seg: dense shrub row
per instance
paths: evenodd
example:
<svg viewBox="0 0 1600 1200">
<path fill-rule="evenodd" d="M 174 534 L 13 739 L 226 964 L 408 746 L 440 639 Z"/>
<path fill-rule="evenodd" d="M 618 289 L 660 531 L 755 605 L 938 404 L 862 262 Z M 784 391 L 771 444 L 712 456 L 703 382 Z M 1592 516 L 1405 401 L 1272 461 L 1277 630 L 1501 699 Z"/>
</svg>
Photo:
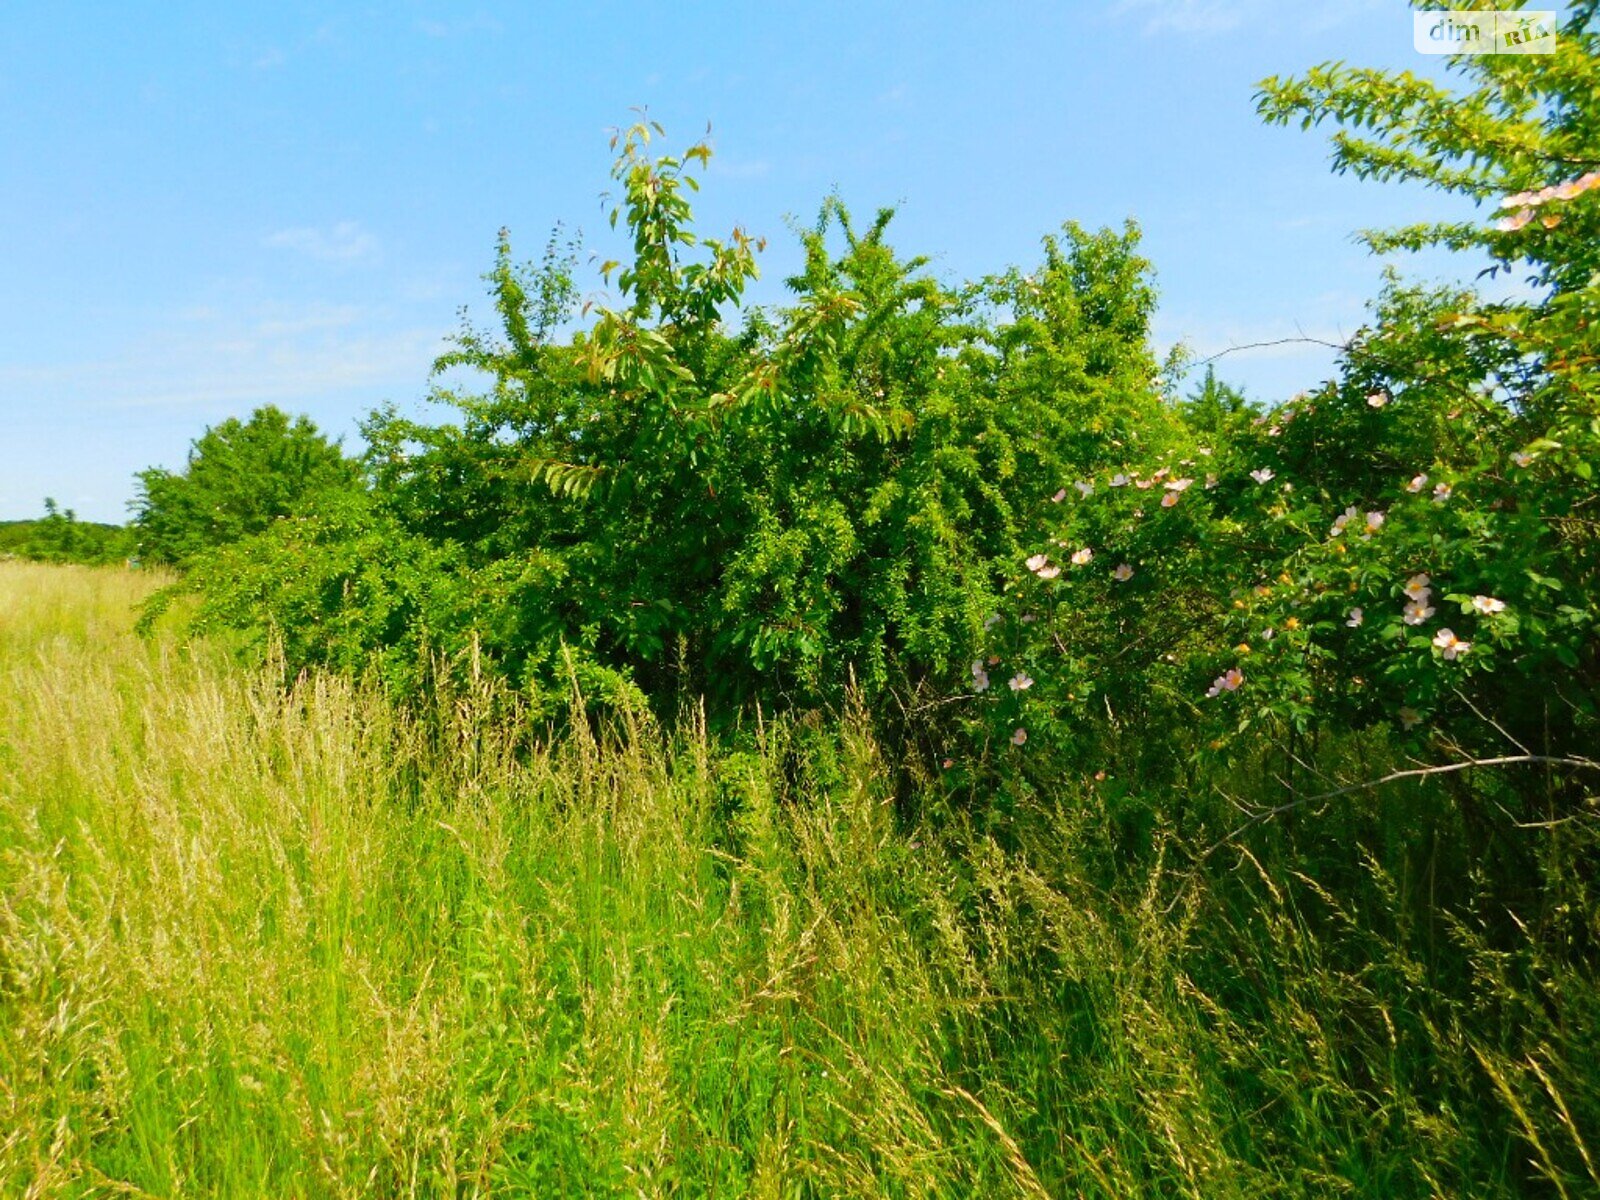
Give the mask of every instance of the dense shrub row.
<svg viewBox="0 0 1600 1200">
<path fill-rule="evenodd" d="M 391 685 L 412 694 L 451 662 L 497 671 L 548 717 L 565 704 L 573 678 L 596 705 L 642 697 L 665 714 L 698 697 L 725 723 L 753 710 L 837 708 L 853 686 L 909 766 L 980 794 L 1073 771 L 1205 771 L 1280 749 L 1295 770 L 1316 774 L 1308 746 L 1366 730 L 1426 765 L 1509 759 L 1543 768 L 1517 776 L 1518 816 L 1571 817 L 1590 793 L 1600 676 L 1594 465 L 1599 459 L 1600 89 L 1591 8 L 1580 4 L 1551 55 L 1462 59 L 1472 86 L 1463 96 L 1419 79 L 1334 66 L 1263 84 L 1259 107 L 1268 121 L 1334 122 L 1337 169 L 1416 181 L 1495 206 L 1495 217 L 1364 234 L 1376 250 L 1441 245 L 1477 252 L 1521 284 L 1509 300 L 1391 280 L 1328 382 L 1278 405 L 1254 407 L 1211 377 L 1185 401 L 1148 343 L 1155 294 L 1136 231 L 1062 229 L 1035 266 L 952 285 L 889 246 L 887 210 L 863 228 L 832 198 L 808 233 L 786 307 L 744 305 L 761 246 L 738 229 L 720 241 L 695 233 L 688 200 L 710 148 L 656 156 L 649 124 L 617 135 L 613 221 L 632 240 L 629 259 L 602 265 L 613 299 L 576 309 L 575 246 L 553 238 L 540 263 L 517 263 L 504 233 L 490 279 L 498 327 L 460 331 L 432 395 L 455 419 L 431 425 L 384 410 L 368 419 L 362 475 L 311 430 L 270 412 L 202 438 L 185 475 L 146 472 L 139 524 L 151 553 L 187 564 L 207 621 L 278 634 L 291 665 L 381 666 Z"/>
<path fill-rule="evenodd" d="M 380 654 L 393 681 L 414 688 L 440 656 L 486 660 L 532 695 L 562 696 L 575 669 L 599 700 L 639 691 L 668 712 L 684 697 L 707 697 L 715 713 L 838 704 L 852 681 L 872 705 L 901 712 L 924 758 L 1096 760 L 1119 730 L 1145 748 L 1226 751 L 1252 730 L 1281 737 L 1380 724 L 1481 757 L 1505 750 L 1571 760 L 1592 736 L 1597 684 L 1594 464 L 1600 457 L 1594 326 L 1600 188 L 1594 35 L 1580 12 L 1552 56 L 1472 58 L 1465 98 L 1415 78 L 1333 67 L 1262 86 L 1261 109 L 1269 121 L 1338 122 L 1338 169 L 1417 181 L 1499 206 L 1500 218 L 1367 234 L 1376 249 L 1437 244 L 1476 250 L 1527 284 L 1513 301 L 1391 281 L 1328 383 L 1266 410 L 1245 405 L 1213 381 L 1183 403 L 1148 347 L 1154 292 L 1135 229 L 1052 235 L 1037 266 L 952 285 L 890 248 L 887 211 L 861 229 L 836 199 L 824 204 L 785 308 L 742 306 L 761 248 L 739 229 L 720 241 L 694 232 L 688 198 L 710 149 L 654 157 L 650 125 L 618 134 L 613 221 L 631 235 L 632 258 L 602 267 L 616 299 L 575 312 L 574 247 L 553 239 L 540 264 L 518 264 L 504 234 L 490 280 L 499 327 L 463 330 L 438 370 L 488 380 L 486 392 L 436 386 L 455 421 L 428 425 L 384 410 L 368 420 L 364 483 L 354 485 L 339 454 L 283 420 L 208 434 L 185 477 L 147 472 L 140 526 L 153 553 L 192 563 L 210 620 L 281 630 L 294 662 L 356 665 Z M 236 469 L 253 430 L 314 487 L 262 492 L 253 512 L 213 492 L 280 471 Z"/>
</svg>

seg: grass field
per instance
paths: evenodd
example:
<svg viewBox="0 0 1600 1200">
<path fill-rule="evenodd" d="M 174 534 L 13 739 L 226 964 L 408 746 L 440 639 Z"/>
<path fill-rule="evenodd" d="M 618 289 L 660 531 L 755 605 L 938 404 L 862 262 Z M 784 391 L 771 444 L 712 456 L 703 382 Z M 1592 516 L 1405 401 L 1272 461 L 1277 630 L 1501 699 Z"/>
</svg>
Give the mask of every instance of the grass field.
<svg viewBox="0 0 1600 1200">
<path fill-rule="evenodd" d="M 438 712 L 403 718 L 377 694 L 345 679 L 307 678 L 288 692 L 207 644 L 133 635 L 133 606 L 156 582 L 136 573 L 0 563 L 0 1194 L 23 1196 L 1388 1196 L 1597 1195 L 1595 980 L 1457 930 L 1460 994 L 1446 997 L 1404 926 L 1405 884 L 1369 861 L 1352 900 L 1244 853 L 1210 876 L 1176 874 L 1161 846 L 1137 864 L 1119 863 L 1107 808 L 1075 793 L 1017 815 L 1003 842 L 950 815 L 898 829 L 876 749 L 850 720 L 832 731 L 777 724 L 745 751 L 716 750 L 693 728 L 666 738 L 648 724 L 533 751 L 491 690 L 439 697 Z"/>
</svg>

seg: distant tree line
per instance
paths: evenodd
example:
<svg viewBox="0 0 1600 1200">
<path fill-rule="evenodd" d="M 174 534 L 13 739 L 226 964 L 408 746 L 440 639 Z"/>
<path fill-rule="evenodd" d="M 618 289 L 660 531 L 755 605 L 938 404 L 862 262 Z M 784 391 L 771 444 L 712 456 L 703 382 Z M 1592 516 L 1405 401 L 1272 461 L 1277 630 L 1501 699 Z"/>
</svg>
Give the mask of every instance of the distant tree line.
<svg viewBox="0 0 1600 1200">
<path fill-rule="evenodd" d="M 100 565 L 123 562 L 133 553 L 135 541 L 132 533 L 127 527 L 101 523 L 79 521 L 73 509 L 62 509 L 53 498 L 45 498 L 45 516 L 37 519 L 0 522 L 0 558 L 14 557 L 44 562 Z"/>
</svg>

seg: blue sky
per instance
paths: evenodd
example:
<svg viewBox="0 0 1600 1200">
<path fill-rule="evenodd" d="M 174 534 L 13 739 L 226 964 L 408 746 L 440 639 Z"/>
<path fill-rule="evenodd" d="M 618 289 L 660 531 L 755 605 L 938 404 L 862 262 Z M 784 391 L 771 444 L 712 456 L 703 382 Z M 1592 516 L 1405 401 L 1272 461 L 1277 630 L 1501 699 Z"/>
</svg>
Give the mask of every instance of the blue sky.
<svg viewBox="0 0 1600 1200">
<path fill-rule="evenodd" d="M 830 189 L 860 212 L 898 203 L 893 242 L 955 279 L 1037 261 L 1040 238 L 1070 218 L 1093 226 L 1136 218 L 1159 277 L 1158 343 L 1186 340 L 1198 353 L 1298 334 L 1335 339 L 1357 328 L 1383 266 L 1350 239 L 1353 230 L 1461 210 L 1431 193 L 1331 176 L 1324 136 L 1263 126 L 1253 113 L 1255 82 L 1329 60 L 1434 73 L 1440 61 L 1415 55 L 1404 0 L 1089 0 L 1083 3 L 632 4 L 601 0 L 583 5 L 61 4 L 13 6 L 0 28 L 0 480 L 0 520 L 38 515 L 48 494 L 90 519 L 123 521 L 139 468 L 182 465 L 188 444 L 208 425 L 266 402 L 309 415 L 353 448 L 360 416 L 386 400 L 422 412 L 429 365 L 466 305 L 481 317 L 496 229 L 509 225 L 520 257 L 534 257 L 558 219 L 604 256 L 614 243 L 602 217 L 610 130 L 643 104 L 681 148 L 710 126 L 716 154 L 696 208 L 703 231 L 720 235 L 736 223 L 770 239 L 757 300 L 775 301 L 797 256 L 785 218 L 810 219 Z M 1266 399 L 1313 385 L 1331 364 L 1326 351 L 1294 345 L 1225 357 L 1221 372 Z M 1450 264 L 1430 258 L 1407 270 L 1438 278 Z"/>
</svg>

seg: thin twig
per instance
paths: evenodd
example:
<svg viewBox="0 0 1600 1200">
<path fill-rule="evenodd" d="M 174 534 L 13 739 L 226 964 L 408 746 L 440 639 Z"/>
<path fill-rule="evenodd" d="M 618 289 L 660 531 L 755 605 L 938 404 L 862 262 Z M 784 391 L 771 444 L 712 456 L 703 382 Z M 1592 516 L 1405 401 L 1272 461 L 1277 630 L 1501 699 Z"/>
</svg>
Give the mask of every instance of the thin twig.
<svg viewBox="0 0 1600 1200">
<path fill-rule="evenodd" d="M 1210 356 L 1196 361 L 1193 365 L 1197 367 L 1206 365 L 1229 354 L 1249 350 L 1293 344 L 1313 344 L 1340 351 L 1347 351 L 1352 347 L 1350 342 L 1332 342 L 1322 339 L 1302 335 L 1231 346 Z"/>
<path fill-rule="evenodd" d="M 1392 772 L 1380 778 L 1347 785 L 1308 797 L 1297 798 L 1279 805 L 1257 810 L 1248 820 L 1202 852 L 1195 860 L 1197 864 L 1250 829 L 1294 809 L 1359 791 L 1368 790 L 1399 780 L 1454 773 L 1472 768 L 1515 765 L 1540 764 L 1574 767 L 1600 772 L 1600 762 L 1580 757 L 1525 754 L 1484 759 L 1470 759 L 1460 762 Z"/>
<path fill-rule="evenodd" d="M 1481 711 L 1459 688 L 1454 688 L 1454 692 L 1479 718 L 1487 723 L 1503 736 L 1509 743 L 1524 754 L 1532 753 L 1529 748 L 1511 734 L 1498 722 Z"/>
</svg>

